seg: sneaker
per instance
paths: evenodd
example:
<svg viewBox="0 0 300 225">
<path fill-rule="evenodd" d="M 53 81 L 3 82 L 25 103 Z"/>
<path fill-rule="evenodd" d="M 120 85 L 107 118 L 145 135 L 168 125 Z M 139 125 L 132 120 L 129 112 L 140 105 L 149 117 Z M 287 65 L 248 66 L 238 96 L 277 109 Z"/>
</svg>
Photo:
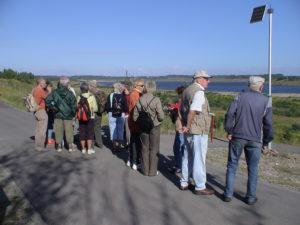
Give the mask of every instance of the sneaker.
<svg viewBox="0 0 300 225">
<path fill-rule="evenodd" d="M 131 165 L 130 161 L 127 161 L 126 166 L 130 167 Z"/>
<path fill-rule="evenodd" d="M 213 195 L 214 194 L 214 190 L 206 188 L 202 190 L 198 190 L 196 189 L 194 190 L 194 194 L 199 195 Z"/>
<path fill-rule="evenodd" d="M 133 170 L 137 170 L 137 165 L 135 164 L 133 164 L 132 167 Z"/>
<path fill-rule="evenodd" d="M 180 185 L 179 188 L 180 190 L 184 191 L 189 189 L 189 186 L 187 185 Z"/>
<path fill-rule="evenodd" d="M 245 200 L 246 204 L 250 205 L 254 205 L 257 201 L 257 198 L 252 199 L 246 198 L 246 202 Z"/>
<path fill-rule="evenodd" d="M 222 199 L 224 202 L 231 202 L 232 198 L 224 195 L 223 194 Z"/>
<path fill-rule="evenodd" d="M 59 148 L 58 147 L 57 152 L 61 152 L 62 150 L 63 149 Z"/>
<path fill-rule="evenodd" d="M 84 154 L 86 154 L 86 149 L 83 149 L 82 152 Z"/>
<path fill-rule="evenodd" d="M 92 149 L 88 149 L 87 154 L 90 154 L 88 155 L 93 154 L 96 152 Z"/>
<path fill-rule="evenodd" d="M 55 140 L 53 139 L 48 139 L 47 144 L 48 145 L 54 145 L 55 144 Z"/>
</svg>

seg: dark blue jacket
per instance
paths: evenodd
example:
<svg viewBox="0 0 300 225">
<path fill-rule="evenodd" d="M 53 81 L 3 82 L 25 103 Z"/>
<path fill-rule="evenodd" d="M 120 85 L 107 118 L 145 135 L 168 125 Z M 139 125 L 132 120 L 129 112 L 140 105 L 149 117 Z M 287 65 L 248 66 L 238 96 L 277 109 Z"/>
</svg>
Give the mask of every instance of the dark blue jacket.
<svg viewBox="0 0 300 225">
<path fill-rule="evenodd" d="M 229 107 L 225 116 L 225 131 L 229 134 L 236 138 L 239 138 L 257 142 L 263 142 L 263 145 L 267 145 L 273 138 L 272 115 L 272 108 L 271 99 L 265 96 L 258 92 L 249 90 L 249 91 L 240 93 L 234 100 Z"/>
</svg>

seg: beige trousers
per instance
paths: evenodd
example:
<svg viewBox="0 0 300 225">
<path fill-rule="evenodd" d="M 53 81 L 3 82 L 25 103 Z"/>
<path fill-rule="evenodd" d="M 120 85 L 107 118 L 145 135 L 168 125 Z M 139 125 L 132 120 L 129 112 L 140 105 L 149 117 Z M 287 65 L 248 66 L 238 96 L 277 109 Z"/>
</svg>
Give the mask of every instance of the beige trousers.
<svg viewBox="0 0 300 225">
<path fill-rule="evenodd" d="M 35 139 L 35 149 L 39 151 L 43 150 L 45 146 L 46 135 L 48 120 L 48 116 L 45 110 L 44 109 L 40 109 L 34 114 L 36 119 Z"/>
</svg>

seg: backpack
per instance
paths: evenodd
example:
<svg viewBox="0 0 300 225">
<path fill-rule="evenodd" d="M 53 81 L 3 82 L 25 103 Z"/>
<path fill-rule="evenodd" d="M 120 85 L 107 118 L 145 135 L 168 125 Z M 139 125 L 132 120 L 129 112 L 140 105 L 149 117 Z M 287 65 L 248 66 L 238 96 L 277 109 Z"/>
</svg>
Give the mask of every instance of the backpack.
<svg viewBox="0 0 300 225">
<path fill-rule="evenodd" d="M 145 109 L 142 105 L 139 99 L 139 102 L 141 106 L 141 110 L 139 111 L 139 115 L 137 119 L 137 121 L 139 128 L 142 132 L 149 133 L 154 128 L 154 124 L 150 114 Z M 148 104 L 146 108 L 147 110 L 150 104 L 153 100 L 156 97 L 153 97 L 151 101 Z"/>
<path fill-rule="evenodd" d="M 26 108 L 28 112 L 33 112 L 37 111 L 37 110 L 39 106 L 36 102 L 34 98 L 33 93 L 30 93 L 28 94 L 24 97 L 23 98 L 25 106 L 25 108 Z"/>
<path fill-rule="evenodd" d="M 91 118 L 91 112 L 87 98 L 80 95 L 80 99 L 77 105 L 77 112 L 76 116 L 78 120 L 78 121 L 85 122 L 89 121 Z"/>
<path fill-rule="evenodd" d="M 122 105 L 122 99 L 121 97 L 119 98 L 115 96 L 117 95 L 113 94 L 112 103 L 111 111 L 112 113 L 112 117 L 117 118 L 117 117 L 121 117 L 123 111 L 122 108 L 123 108 Z"/>
<path fill-rule="evenodd" d="M 98 108 L 97 115 L 101 115 L 105 110 L 106 99 L 105 94 L 104 92 L 102 92 L 94 94 L 97 104 Z"/>
</svg>

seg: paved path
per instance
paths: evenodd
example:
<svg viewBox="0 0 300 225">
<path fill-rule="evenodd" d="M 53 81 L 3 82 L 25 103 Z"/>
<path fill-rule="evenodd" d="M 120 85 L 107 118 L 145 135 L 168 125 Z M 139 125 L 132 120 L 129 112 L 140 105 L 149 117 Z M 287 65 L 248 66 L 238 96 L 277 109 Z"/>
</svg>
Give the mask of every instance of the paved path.
<svg viewBox="0 0 300 225">
<path fill-rule="evenodd" d="M 254 206 L 248 206 L 243 201 L 246 184 L 244 178 L 239 177 L 236 182 L 236 195 L 232 202 L 224 203 L 220 198 L 224 188 L 224 171 L 208 167 L 208 182 L 216 191 L 216 195 L 210 197 L 196 196 L 190 191 L 181 192 L 178 188 L 178 178 L 169 172 L 168 168 L 172 163 L 172 136 L 162 135 L 161 140 L 161 158 L 159 166 L 159 175 L 155 177 L 145 177 L 138 172 L 132 170 L 125 166 L 124 160 L 126 156 L 125 151 L 115 155 L 107 148 L 100 149 L 92 156 L 82 155 L 79 151 L 71 154 L 66 151 L 59 153 L 52 150 L 42 153 L 33 151 L 34 143 L 29 137 L 33 135 L 34 125 L 33 116 L 29 113 L 25 113 L 8 107 L 0 103 L 0 164 L 10 171 L 14 180 L 46 224 L 57 225 L 136 225 L 140 224 L 147 225 L 187 225 L 191 224 L 212 225 L 247 225 L 262 224 L 278 225 L 299 224 L 299 215 L 300 193 L 270 184 L 259 183 L 258 190 L 259 202 Z M 220 142 L 215 142 L 215 145 L 225 145 Z"/>
</svg>

